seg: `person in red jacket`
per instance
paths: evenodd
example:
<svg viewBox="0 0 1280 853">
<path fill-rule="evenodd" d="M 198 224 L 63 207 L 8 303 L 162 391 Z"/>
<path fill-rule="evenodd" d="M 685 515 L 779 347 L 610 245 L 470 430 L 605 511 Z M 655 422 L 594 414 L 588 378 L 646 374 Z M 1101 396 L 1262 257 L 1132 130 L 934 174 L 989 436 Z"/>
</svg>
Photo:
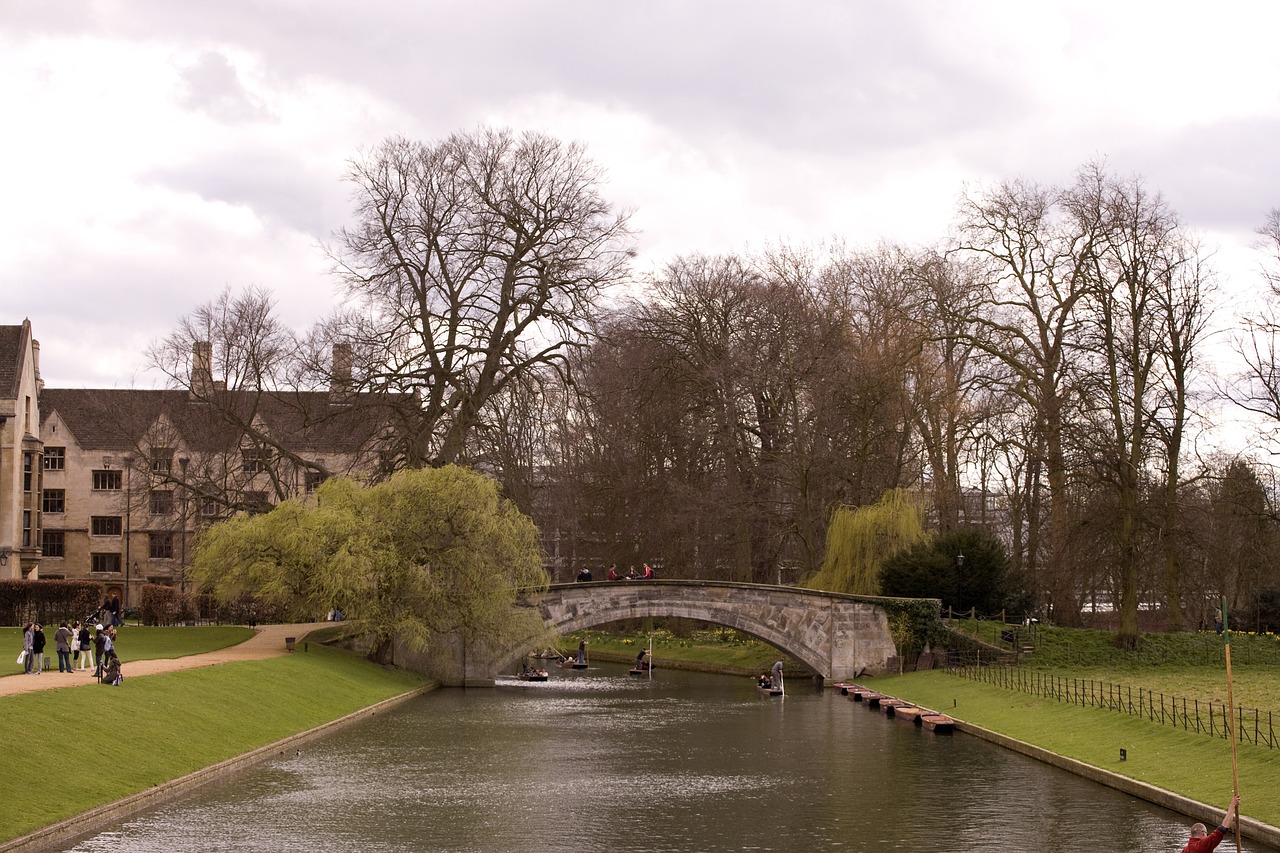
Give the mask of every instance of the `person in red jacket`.
<svg viewBox="0 0 1280 853">
<path fill-rule="evenodd" d="M 1234 796 L 1222 823 L 1210 833 L 1203 823 L 1197 823 L 1192 826 L 1190 839 L 1181 853 L 1207 853 L 1214 850 L 1223 839 L 1225 833 L 1229 831 L 1233 825 L 1239 804 L 1239 796 Z"/>
</svg>

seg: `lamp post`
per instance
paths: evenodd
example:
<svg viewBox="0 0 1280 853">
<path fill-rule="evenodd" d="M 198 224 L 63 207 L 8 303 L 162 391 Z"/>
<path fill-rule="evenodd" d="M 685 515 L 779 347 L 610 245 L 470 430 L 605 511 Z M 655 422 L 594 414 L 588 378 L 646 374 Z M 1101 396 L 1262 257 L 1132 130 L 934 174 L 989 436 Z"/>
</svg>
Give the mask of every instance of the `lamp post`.
<svg viewBox="0 0 1280 853">
<path fill-rule="evenodd" d="M 181 502 L 181 527 L 180 534 L 181 538 L 180 555 L 180 591 L 185 595 L 185 577 L 186 553 L 188 495 L 187 480 L 187 471 L 190 457 L 180 456 L 178 460 L 180 466 L 181 486 L 182 491 Z"/>
<path fill-rule="evenodd" d="M 133 457 L 125 456 L 123 460 L 125 467 L 126 481 L 125 532 L 124 552 L 125 570 L 124 608 L 129 608 L 131 579 L 130 565 L 131 527 L 131 477 Z"/>
</svg>

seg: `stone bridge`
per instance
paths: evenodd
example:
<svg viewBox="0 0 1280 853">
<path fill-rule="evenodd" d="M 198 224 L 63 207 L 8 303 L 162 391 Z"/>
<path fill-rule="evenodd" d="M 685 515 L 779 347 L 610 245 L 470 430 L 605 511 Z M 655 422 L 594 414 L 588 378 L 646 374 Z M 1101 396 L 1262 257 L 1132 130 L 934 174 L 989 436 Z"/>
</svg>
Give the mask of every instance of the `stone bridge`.
<svg viewBox="0 0 1280 853">
<path fill-rule="evenodd" d="M 525 606 L 537 608 L 545 624 L 560 635 L 626 619 L 649 617 L 681 617 L 733 628 L 777 647 L 826 679 L 852 679 L 860 673 L 882 673 L 895 651 L 882 598 L 846 595 L 782 586 L 688 580 L 640 580 L 556 584 L 545 593 L 526 598 Z M 431 660 L 421 667 L 448 685 L 491 686 L 498 675 L 514 672 L 520 658 L 538 641 L 531 637 L 526 642 L 492 652 L 456 643 L 437 643 Z"/>
</svg>

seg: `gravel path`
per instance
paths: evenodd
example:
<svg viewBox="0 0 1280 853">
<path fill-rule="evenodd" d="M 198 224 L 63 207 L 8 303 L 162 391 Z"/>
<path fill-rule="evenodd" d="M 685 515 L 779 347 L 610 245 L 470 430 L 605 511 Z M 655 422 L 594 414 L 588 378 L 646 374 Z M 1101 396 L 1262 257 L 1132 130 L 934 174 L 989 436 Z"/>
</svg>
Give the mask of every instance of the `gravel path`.
<svg viewBox="0 0 1280 853">
<path fill-rule="evenodd" d="M 255 636 L 237 645 L 205 653 L 176 658 L 129 661 L 122 656 L 122 671 L 126 678 L 184 670 L 239 661 L 263 659 L 287 654 L 285 637 L 295 637 L 299 642 L 311 631 L 332 623 L 311 623 L 257 626 Z M 37 676 L 19 673 L 0 679 L 0 697 L 43 690 L 77 686 L 96 683 L 92 669 L 74 671 L 69 678 L 55 668 Z"/>
</svg>

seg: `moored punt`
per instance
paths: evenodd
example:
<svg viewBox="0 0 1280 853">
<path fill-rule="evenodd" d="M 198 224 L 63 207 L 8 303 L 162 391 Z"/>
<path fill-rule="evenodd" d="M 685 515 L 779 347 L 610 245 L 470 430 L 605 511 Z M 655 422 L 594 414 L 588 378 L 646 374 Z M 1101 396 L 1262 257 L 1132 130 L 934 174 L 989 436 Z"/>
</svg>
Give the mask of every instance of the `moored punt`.
<svg viewBox="0 0 1280 853">
<path fill-rule="evenodd" d="M 863 701 L 867 703 L 868 707 L 873 708 L 878 708 L 881 701 L 891 698 L 883 694 L 876 692 L 861 693 Z"/>
<path fill-rule="evenodd" d="M 894 709 L 893 716 L 898 719 L 915 724 L 919 724 L 920 717 L 928 712 L 924 709 L 913 706 L 902 706 Z"/>
<path fill-rule="evenodd" d="M 867 688 L 859 687 L 849 689 L 847 696 L 850 701 L 860 702 L 867 700 L 871 697 L 879 694 Z"/>
<path fill-rule="evenodd" d="M 897 708 L 910 706 L 908 702 L 901 700 L 887 697 L 880 700 L 879 705 L 880 709 L 884 711 L 889 716 L 893 716 Z"/>
<path fill-rule="evenodd" d="M 954 726 L 954 720 L 948 716 L 942 714 L 930 713 L 926 713 L 919 717 L 920 724 L 923 728 L 934 731 L 944 731 L 949 732 L 953 730 Z"/>
</svg>

